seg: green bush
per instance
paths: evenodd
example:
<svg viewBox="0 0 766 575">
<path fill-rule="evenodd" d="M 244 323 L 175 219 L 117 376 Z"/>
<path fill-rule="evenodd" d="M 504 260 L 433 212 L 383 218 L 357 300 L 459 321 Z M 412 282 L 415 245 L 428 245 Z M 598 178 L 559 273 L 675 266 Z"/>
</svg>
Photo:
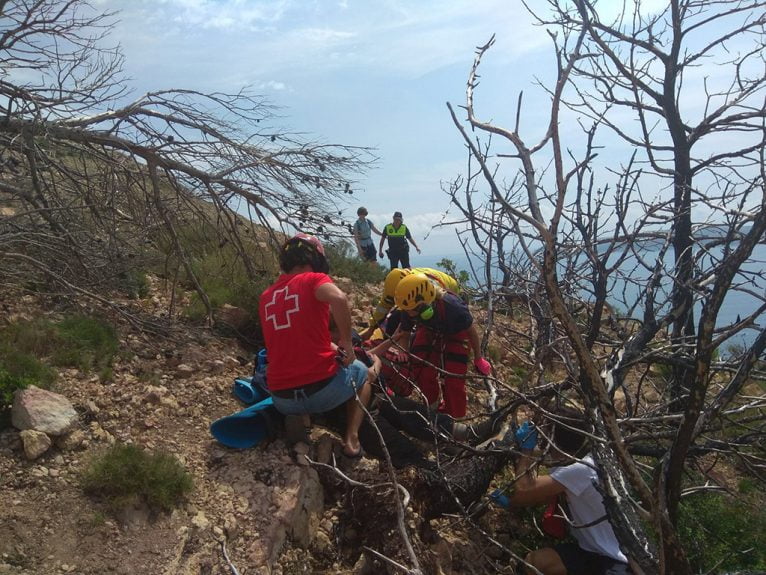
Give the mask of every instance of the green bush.
<svg viewBox="0 0 766 575">
<path fill-rule="evenodd" d="M 42 360 L 47 360 L 54 365 L 76 367 L 85 370 L 97 370 L 105 372 L 111 365 L 118 348 L 118 340 L 114 327 L 98 318 L 77 315 L 67 317 L 57 323 L 42 319 L 14 323 L 0 330 L 0 367 L 6 370 L 10 375 L 31 380 L 40 387 L 49 388 L 55 379 L 55 372 Z"/>
<path fill-rule="evenodd" d="M 247 310 L 253 318 L 258 318 L 258 306 L 260 295 L 277 276 L 279 272 L 275 267 L 256 280 L 250 280 L 244 266 L 233 249 L 223 248 L 201 254 L 193 260 L 192 268 L 214 309 L 219 308 L 226 303 Z M 384 280 L 387 269 L 377 266 L 371 266 L 354 255 L 350 244 L 345 242 L 334 245 L 330 244 L 325 245 L 332 276 L 349 278 L 356 283 L 379 283 Z M 195 293 L 185 312 L 186 316 L 195 321 L 203 320 L 207 314 L 205 307 L 199 296 Z"/>
<path fill-rule="evenodd" d="M 211 252 L 194 260 L 192 267 L 195 274 L 210 302 L 211 306 L 215 309 L 227 304 L 243 308 L 249 312 L 254 317 L 258 317 L 258 303 L 260 295 L 270 282 L 271 277 L 275 277 L 276 273 L 266 274 L 255 280 L 250 279 L 243 263 L 232 250 L 225 249 Z M 191 302 L 184 314 L 192 320 L 201 320 L 205 318 L 207 313 L 204 305 L 197 293 L 192 296 Z"/>
<path fill-rule="evenodd" d="M 50 321 L 38 318 L 33 320 L 13 323 L 3 328 L 0 332 L 0 347 L 40 358 L 50 355 L 57 345 L 57 333 L 55 325 Z"/>
<path fill-rule="evenodd" d="M 761 494 L 752 491 L 740 498 L 717 494 L 702 493 L 683 498 L 680 508 L 679 533 L 695 572 L 720 572 L 742 570 L 766 570 L 766 517 Z"/>
<path fill-rule="evenodd" d="M 102 370 L 110 366 L 118 349 L 118 340 L 116 332 L 113 326 L 97 318 L 77 315 L 68 317 L 56 324 L 57 336 L 56 348 L 51 355 L 51 359 L 54 365 L 60 366 L 75 367 L 87 371 L 98 369 Z"/>
<path fill-rule="evenodd" d="M 32 385 L 43 388 L 49 388 L 55 377 L 55 372 L 31 356 L 12 351 L 4 351 L 0 347 L 0 399 L 0 430 L 11 425 L 10 414 L 15 390 L 27 388 Z"/>
<path fill-rule="evenodd" d="M 457 271 L 457 264 L 452 260 L 448 258 L 444 258 L 437 263 L 437 266 L 449 275 L 455 278 L 458 282 L 460 291 L 464 291 L 467 287 L 470 281 L 470 276 L 468 272 L 464 270 Z"/>
<path fill-rule="evenodd" d="M 14 344 L 8 331 L 12 331 L 7 328 L 0 332 L 0 429 L 10 426 L 10 409 L 15 391 L 33 385 L 46 389 L 50 388 L 54 382 L 56 375 L 55 371 L 32 355 L 21 350 Z"/>
<path fill-rule="evenodd" d="M 55 380 L 56 376 L 56 372 L 47 365 L 32 355 L 19 351 L 7 348 L 0 348 L 0 369 L 4 370 L 10 377 L 19 380 L 25 380 L 39 387 L 47 389 L 51 387 Z"/>
<path fill-rule="evenodd" d="M 149 293 L 149 282 L 146 274 L 144 271 L 136 270 L 128 270 L 120 284 L 120 289 L 132 299 L 144 299 Z"/>
<path fill-rule="evenodd" d="M 516 366 L 512 368 L 512 373 L 515 378 L 519 381 L 524 381 L 527 377 L 529 372 L 526 367 L 520 366 Z"/>
<path fill-rule="evenodd" d="M 502 350 L 495 345 L 489 344 L 487 347 L 486 354 L 487 358 L 493 363 L 498 363 L 502 356 Z"/>
<path fill-rule="evenodd" d="M 86 493 L 103 499 L 110 510 L 117 511 L 135 503 L 145 503 L 154 511 L 168 511 L 178 506 L 193 488 L 193 479 L 174 456 L 164 453 L 151 453 L 133 445 L 117 444 L 89 464 L 83 474 L 81 484 Z"/>
<path fill-rule="evenodd" d="M 0 413 L 4 412 L 12 405 L 14 392 L 18 389 L 23 389 L 38 382 L 28 377 L 12 375 L 0 366 Z"/>
<path fill-rule="evenodd" d="M 325 244 L 325 251 L 329 262 L 331 275 L 335 277 L 343 277 L 351 279 L 355 284 L 378 283 L 383 282 L 389 270 L 387 268 L 377 265 L 373 265 L 359 258 L 350 243 L 346 242 L 338 242 L 337 244 Z"/>
</svg>

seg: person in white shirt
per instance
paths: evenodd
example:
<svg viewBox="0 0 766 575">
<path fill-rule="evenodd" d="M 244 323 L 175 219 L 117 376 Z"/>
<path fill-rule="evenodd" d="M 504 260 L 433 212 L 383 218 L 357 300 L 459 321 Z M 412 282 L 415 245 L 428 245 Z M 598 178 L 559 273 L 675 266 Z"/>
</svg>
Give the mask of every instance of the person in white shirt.
<svg viewBox="0 0 766 575">
<path fill-rule="evenodd" d="M 527 574 L 540 572 L 544 575 L 629 575 L 631 571 L 606 514 L 602 496 L 598 489 L 599 481 L 593 458 L 587 451 L 586 434 L 580 431 L 587 428 L 583 415 L 571 408 L 561 408 L 556 411 L 548 437 L 552 442 L 550 453 L 558 459 L 547 476 L 537 476 L 533 452 L 537 442 L 538 431 L 526 421 L 515 431 L 515 439 L 522 452 L 516 463 L 516 482 L 509 498 L 512 505 L 527 506 L 547 503 L 558 495 L 563 495 L 566 503 L 570 533 L 577 543 L 562 543 L 530 552 L 524 560 L 538 571 L 526 567 Z"/>
</svg>

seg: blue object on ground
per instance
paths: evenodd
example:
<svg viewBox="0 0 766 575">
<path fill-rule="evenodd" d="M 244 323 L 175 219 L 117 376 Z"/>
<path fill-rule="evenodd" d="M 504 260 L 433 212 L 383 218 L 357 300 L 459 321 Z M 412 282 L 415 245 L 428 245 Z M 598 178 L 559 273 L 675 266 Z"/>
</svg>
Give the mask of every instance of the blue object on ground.
<svg viewBox="0 0 766 575">
<path fill-rule="evenodd" d="M 233 393 L 239 400 L 248 405 L 259 402 L 270 395 L 265 388 L 265 382 L 263 382 L 263 378 L 259 373 L 252 377 L 239 377 L 234 380 Z"/>
<path fill-rule="evenodd" d="M 275 426 L 281 416 L 273 406 L 272 398 L 270 396 L 237 413 L 218 419 L 210 425 L 210 433 L 221 443 L 229 447 L 238 448 L 248 448 L 256 446 L 265 439 L 273 435 Z"/>
<path fill-rule="evenodd" d="M 256 372 L 258 373 L 265 374 L 268 362 L 267 355 L 267 350 L 263 347 L 258 353 L 256 357 Z"/>
</svg>

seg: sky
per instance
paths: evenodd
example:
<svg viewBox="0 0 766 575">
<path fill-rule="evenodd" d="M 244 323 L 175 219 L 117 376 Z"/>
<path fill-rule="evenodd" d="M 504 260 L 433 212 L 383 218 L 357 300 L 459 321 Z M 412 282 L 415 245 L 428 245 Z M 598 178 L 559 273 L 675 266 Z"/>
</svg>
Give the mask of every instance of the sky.
<svg viewBox="0 0 766 575">
<path fill-rule="evenodd" d="M 130 78 L 134 97 L 158 89 L 193 89 L 205 92 L 236 92 L 247 86 L 277 107 L 283 129 L 304 134 L 306 140 L 372 148 L 379 160 L 368 173 L 352 175 L 355 192 L 344 212 L 346 221 L 352 221 L 360 204 L 369 210 L 369 219 L 381 229 L 398 210 L 425 254 L 413 263 L 425 266 L 461 251 L 452 228 L 433 229 L 450 206 L 442 186 L 466 171 L 467 156 L 461 135 L 451 121 L 446 102 L 457 108 L 465 103 L 465 87 L 477 47 L 496 35 L 496 42 L 483 59 L 474 103 L 478 118 L 501 126 L 514 127 L 517 97 L 524 91 L 521 132 L 528 143 L 546 131 L 548 95 L 535 84 L 537 80 L 552 86 L 556 68 L 552 42 L 545 29 L 537 25 L 518 0 L 92 0 L 97 9 L 118 11 L 118 21 L 109 40 L 119 42 L 126 58 L 125 71 Z M 699 84 L 699 89 L 685 89 L 684 112 L 692 117 L 704 110 L 704 98 L 694 97 L 716 81 L 720 67 L 706 65 L 690 70 L 684 82 Z M 619 142 L 613 136 L 602 140 L 596 168 L 617 167 L 630 154 L 615 151 Z M 583 141 L 577 117 L 563 110 L 560 131 L 576 147 Z M 630 0 L 604 0 L 598 4 L 602 19 L 609 20 Z M 665 5 L 667 0 L 642 0 L 642 9 L 651 12 Z M 496 140 L 496 152 L 511 152 L 510 144 Z M 533 0 L 531 4 L 543 10 L 545 3 Z M 636 122 L 624 111 L 626 125 Z M 704 145 L 720 145 L 720 139 Z"/>
<path fill-rule="evenodd" d="M 93 3 L 97 8 L 120 11 L 111 40 L 120 42 L 135 95 L 155 89 L 186 88 L 207 91 L 236 91 L 248 85 L 278 107 L 284 127 L 325 142 L 374 148 L 378 160 L 374 169 L 358 177 L 357 192 L 345 212 L 352 221 L 359 205 L 367 207 L 370 219 L 381 229 L 398 209 L 426 255 L 441 256 L 459 251 L 453 230 L 430 230 L 441 219 L 449 201 L 440 184 L 453 179 L 466 168 L 466 154 L 461 137 L 450 118 L 446 102 L 458 106 L 465 103 L 465 86 L 476 48 L 496 33 L 496 42 L 482 64 L 482 83 L 477 93 L 477 109 L 493 119 L 511 118 L 518 90 L 529 89 L 535 75 L 545 68 L 554 71 L 550 39 L 532 21 L 518 0 L 375 0 L 100 0 Z"/>
</svg>

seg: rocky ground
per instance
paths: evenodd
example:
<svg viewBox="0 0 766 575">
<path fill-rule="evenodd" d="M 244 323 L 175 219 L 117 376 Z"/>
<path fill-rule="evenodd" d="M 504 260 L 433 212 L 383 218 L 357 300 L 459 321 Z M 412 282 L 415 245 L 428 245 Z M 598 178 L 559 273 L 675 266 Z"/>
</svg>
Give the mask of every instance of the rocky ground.
<svg viewBox="0 0 766 575">
<path fill-rule="evenodd" d="M 233 339 L 217 337 L 206 330 L 165 320 L 168 304 L 156 285 L 152 297 L 131 304 L 141 317 L 151 317 L 169 326 L 165 335 L 148 334 L 118 316 L 120 350 L 112 378 L 104 383 L 95 375 L 71 369 L 60 372 L 54 391 L 72 402 L 78 414 L 77 433 L 34 460 L 25 455 L 18 429 L 0 430 L 0 575 L 108 574 L 163 575 L 207 574 L 374 573 L 387 571 L 363 545 L 406 560 L 403 541 L 396 527 L 395 505 L 385 466 L 366 458 L 341 471 L 350 478 L 378 488 L 352 486 L 337 473 L 310 465 L 305 456 L 329 463 L 339 440 L 324 429 L 314 428 L 311 445 L 291 449 L 280 439 L 250 449 L 232 450 L 217 443 L 208 432 L 210 422 L 243 408 L 231 392 L 234 377 L 250 374 L 253 356 Z M 195 488 L 185 505 L 169 514 L 152 515 L 147 509 L 136 507 L 116 515 L 107 511 L 100 502 L 85 496 L 78 483 L 81 471 L 90 458 L 117 441 L 173 453 L 193 475 Z M 426 573 L 512 573 L 510 557 L 481 533 L 486 527 L 499 542 L 508 544 L 513 521 L 492 508 L 472 524 L 454 517 L 424 524 L 410 508 L 404 521 Z M 5 298 L 5 322 L 57 313 L 65 305 L 26 296 Z M 373 294 L 363 291 L 352 298 L 356 322 L 361 322 Z M 399 476 L 406 486 L 409 471 Z"/>
</svg>

